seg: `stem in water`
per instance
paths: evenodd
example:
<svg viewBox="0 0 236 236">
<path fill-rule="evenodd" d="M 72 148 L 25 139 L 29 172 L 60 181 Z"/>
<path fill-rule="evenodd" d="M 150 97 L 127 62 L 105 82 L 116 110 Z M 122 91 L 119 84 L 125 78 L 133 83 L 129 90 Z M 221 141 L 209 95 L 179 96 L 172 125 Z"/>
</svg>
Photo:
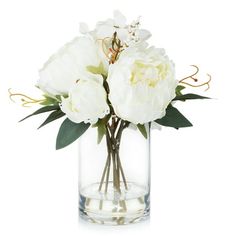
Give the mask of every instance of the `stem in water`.
<svg viewBox="0 0 236 236">
<path fill-rule="evenodd" d="M 108 153 L 105 165 L 100 182 L 99 186 L 99 190 L 101 193 L 102 189 L 104 183 L 105 187 L 104 193 L 106 194 L 108 190 L 109 185 L 109 181 L 111 168 L 113 173 L 112 177 L 113 187 L 117 192 L 121 193 L 121 183 L 123 182 L 124 185 L 126 190 L 128 190 L 127 182 L 121 162 L 119 152 L 120 145 L 122 133 L 124 129 L 128 126 L 129 123 L 122 120 L 118 118 L 117 120 L 113 116 L 111 124 L 107 123 L 106 126 L 106 135 L 107 151 Z M 112 161 L 112 166 L 111 164 Z"/>
</svg>

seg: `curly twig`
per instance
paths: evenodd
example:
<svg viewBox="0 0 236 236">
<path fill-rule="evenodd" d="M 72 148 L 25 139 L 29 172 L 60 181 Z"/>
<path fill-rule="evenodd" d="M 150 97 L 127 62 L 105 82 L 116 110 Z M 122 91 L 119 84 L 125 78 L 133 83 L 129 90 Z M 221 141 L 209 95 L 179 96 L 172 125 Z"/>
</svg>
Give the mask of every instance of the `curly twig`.
<svg viewBox="0 0 236 236">
<path fill-rule="evenodd" d="M 32 98 L 24 94 L 20 93 L 13 93 L 11 92 L 11 88 L 8 89 L 9 95 L 9 99 L 10 97 L 11 101 L 15 102 L 15 100 L 13 100 L 13 97 L 19 97 L 21 98 L 22 106 L 25 107 L 30 107 L 27 105 L 32 104 L 39 103 L 45 101 L 45 99 L 40 99 L 40 100 Z"/>
<path fill-rule="evenodd" d="M 208 87 L 204 90 L 206 91 L 210 88 L 210 84 L 212 77 L 211 79 L 211 75 L 207 74 L 207 75 L 209 78 L 207 81 L 200 84 L 193 84 L 189 82 L 185 82 L 188 80 L 193 80 L 193 82 L 198 82 L 198 80 L 195 76 L 198 74 L 199 70 L 199 68 L 195 65 L 190 65 L 195 68 L 196 68 L 196 71 L 192 74 L 180 80 L 179 83 L 182 84 L 187 85 L 193 87 L 201 87 L 206 85 Z"/>
</svg>

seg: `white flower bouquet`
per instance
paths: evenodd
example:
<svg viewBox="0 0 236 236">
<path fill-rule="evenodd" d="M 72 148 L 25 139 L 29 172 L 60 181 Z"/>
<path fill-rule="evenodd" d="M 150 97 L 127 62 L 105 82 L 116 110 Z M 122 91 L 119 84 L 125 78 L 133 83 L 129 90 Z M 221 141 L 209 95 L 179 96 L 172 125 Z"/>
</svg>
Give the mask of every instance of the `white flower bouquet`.
<svg viewBox="0 0 236 236">
<path fill-rule="evenodd" d="M 59 130 L 56 142 L 56 149 L 61 149 L 72 143 L 85 133 L 89 128 L 97 130 L 97 141 L 99 145 L 105 137 L 107 145 L 107 157 L 105 166 L 99 186 L 99 192 L 104 185 L 104 195 L 109 191 L 110 169 L 113 168 L 113 174 L 112 179 L 114 191 L 121 194 L 123 185 L 127 192 L 129 186 L 120 159 L 119 151 L 123 131 L 132 126 L 136 126 L 138 131 L 147 139 L 148 134 L 147 130 L 152 123 L 177 129 L 193 126 L 173 105 L 173 101 L 185 101 L 193 99 L 206 99 L 206 97 L 190 93 L 186 94 L 182 93 L 186 86 L 209 86 L 210 76 L 208 81 L 198 85 L 193 84 L 198 80 L 194 77 L 199 69 L 195 66 L 197 72 L 179 81 L 175 78 L 175 65 L 167 56 L 164 49 L 151 46 L 147 43 L 147 39 L 151 36 L 150 32 L 140 28 L 140 20 L 133 21 L 131 24 L 127 24 L 126 19 L 120 12 L 114 11 L 114 18 L 99 22 L 91 32 L 85 23 L 80 25 L 81 36 L 77 37 L 64 46 L 47 61 L 39 72 L 39 79 L 36 86 L 43 92 L 44 98 L 39 100 L 32 99 L 24 95 L 24 105 L 38 102 L 42 107 L 26 118 L 43 113 L 49 113 L 48 118 L 42 123 L 40 127 L 60 118 L 66 117 Z M 19 94 L 10 93 L 11 97 Z"/>
</svg>

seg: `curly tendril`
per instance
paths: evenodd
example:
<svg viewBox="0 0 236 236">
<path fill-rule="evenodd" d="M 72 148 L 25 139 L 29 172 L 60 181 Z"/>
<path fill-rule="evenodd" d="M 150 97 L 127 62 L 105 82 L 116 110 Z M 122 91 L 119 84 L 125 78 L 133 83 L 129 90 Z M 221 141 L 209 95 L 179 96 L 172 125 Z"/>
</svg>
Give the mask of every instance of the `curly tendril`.
<svg viewBox="0 0 236 236">
<path fill-rule="evenodd" d="M 103 39 L 97 39 L 97 41 L 101 41 L 101 44 L 102 50 L 104 54 L 109 61 L 110 64 L 114 64 L 114 63 L 117 59 L 119 55 L 124 49 L 124 47 L 128 47 L 126 45 L 122 45 L 120 40 L 117 36 L 117 35 L 116 31 L 113 35 L 113 37 L 107 37 Z M 110 47 L 108 47 L 106 46 L 110 44 Z"/>
<path fill-rule="evenodd" d="M 107 37 L 103 39 L 97 39 L 96 41 L 102 42 L 101 43 L 102 50 L 104 54 L 108 60 L 110 59 L 109 52 L 109 51 L 106 46 L 106 42 L 111 40 L 113 38 Z"/>
<path fill-rule="evenodd" d="M 208 78 L 209 79 L 205 82 L 198 84 L 194 84 L 190 82 L 187 81 L 192 80 L 194 82 L 198 82 L 198 80 L 195 76 L 198 74 L 199 70 L 199 68 L 195 65 L 190 65 L 196 69 L 196 70 L 197 71 L 192 74 L 184 78 L 179 81 L 179 84 L 182 84 L 187 85 L 193 87 L 201 87 L 206 85 L 208 87 L 204 90 L 206 91 L 210 88 L 210 84 L 211 80 L 212 79 L 210 74 L 207 74 Z"/>
<path fill-rule="evenodd" d="M 47 99 L 35 99 L 28 96 L 24 94 L 20 93 L 13 93 L 11 92 L 11 88 L 8 89 L 9 95 L 9 99 L 10 97 L 11 101 L 15 102 L 16 101 L 12 98 L 15 97 L 19 97 L 22 103 L 22 106 L 25 107 L 31 107 L 28 105 L 40 103 L 45 101 Z"/>
</svg>

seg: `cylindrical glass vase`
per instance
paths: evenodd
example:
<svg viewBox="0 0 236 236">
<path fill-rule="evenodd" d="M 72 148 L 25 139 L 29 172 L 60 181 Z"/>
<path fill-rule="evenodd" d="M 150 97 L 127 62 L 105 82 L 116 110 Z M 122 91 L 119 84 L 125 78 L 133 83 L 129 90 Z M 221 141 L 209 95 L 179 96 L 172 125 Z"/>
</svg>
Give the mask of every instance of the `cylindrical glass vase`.
<svg viewBox="0 0 236 236">
<path fill-rule="evenodd" d="M 121 121 L 114 127 L 112 124 L 101 128 L 98 136 L 98 128 L 91 128 L 80 138 L 79 143 L 79 210 L 81 218 L 94 223 L 113 225 L 121 225 L 139 222 L 148 218 L 150 210 L 150 128 L 146 126 L 146 139 L 138 129 L 130 128 L 128 123 Z M 102 140 L 98 145 L 98 141 L 103 136 Z"/>
</svg>

